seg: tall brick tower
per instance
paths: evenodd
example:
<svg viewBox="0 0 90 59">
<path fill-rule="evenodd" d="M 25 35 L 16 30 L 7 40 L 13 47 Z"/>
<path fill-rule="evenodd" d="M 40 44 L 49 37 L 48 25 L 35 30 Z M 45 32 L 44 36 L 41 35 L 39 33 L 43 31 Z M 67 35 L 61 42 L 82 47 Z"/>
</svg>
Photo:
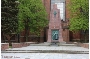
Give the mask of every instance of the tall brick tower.
<svg viewBox="0 0 90 59">
<path fill-rule="evenodd" d="M 53 8 L 50 13 L 50 18 L 49 25 L 48 34 L 48 38 L 47 42 L 63 42 L 62 33 L 61 20 L 60 15 L 60 11 L 61 10 L 57 9 L 57 5 L 55 4 L 54 3 Z"/>
</svg>

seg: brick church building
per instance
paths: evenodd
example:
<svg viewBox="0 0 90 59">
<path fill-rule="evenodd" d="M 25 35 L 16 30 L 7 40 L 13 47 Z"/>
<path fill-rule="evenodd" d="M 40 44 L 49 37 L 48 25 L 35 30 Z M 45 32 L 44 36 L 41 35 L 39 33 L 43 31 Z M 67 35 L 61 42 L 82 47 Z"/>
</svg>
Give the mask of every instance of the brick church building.
<svg viewBox="0 0 90 59">
<path fill-rule="evenodd" d="M 44 28 L 43 32 L 41 32 L 40 37 L 36 37 L 35 35 L 30 35 L 29 33 L 28 37 L 28 41 L 31 42 L 64 42 L 62 41 L 67 42 L 76 41 L 80 41 L 81 37 L 81 36 L 80 32 L 79 32 L 75 34 L 73 32 L 69 31 L 69 27 L 68 29 L 69 24 L 70 14 L 69 15 L 70 10 L 68 10 L 67 5 L 68 3 L 69 5 L 70 0 L 42 0 L 43 5 L 44 4 L 47 14 L 48 12 L 48 16 L 49 24 L 48 23 L 47 27 Z M 21 34 L 20 32 L 20 35 L 18 39 L 16 38 L 14 39 L 13 37 L 11 38 L 12 42 L 16 42 L 14 41 L 19 42 L 25 42 L 26 41 L 24 35 L 25 37 L 25 32 L 24 30 Z M 5 43 L 7 41 L 6 39 Z"/>
<path fill-rule="evenodd" d="M 50 23 L 50 19 L 53 23 L 52 18 L 50 18 L 50 14 L 52 9 L 53 9 L 53 5 L 57 5 L 57 7 L 56 8 L 60 10 L 59 13 L 60 11 L 59 15 L 60 13 L 60 17 L 59 21 L 60 19 L 59 23 L 57 20 L 58 24 L 57 22 L 58 25 L 60 22 L 61 30 L 60 32 L 57 33 L 59 33 L 58 36 L 59 38 L 56 40 L 53 41 L 56 41 L 60 38 L 61 39 L 59 36 L 63 36 L 62 37 L 62 40 L 66 42 L 75 41 L 80 41 L 80 32 L 79 32 L 75 34 L 70 31 L 69 30 L 68 26 L 69 24 L 69 20 L 70 16 L 69 11 L 67 7 L 67 3 L 68 4 L 70 0 L 42 0 L 43 3 L 45 7 L 46 11 L 48 14 L 49 23 Z M 50 41 L 51 40 L 53 40 L 52 37 L 53 33 L 52 35 L 52 30 L 49 34 L 50 25 L 49 27 L 49 24 L 48 24 L 46 28 L 45 27 L 43 33 L 42 31 L 39 38 L 36 37 L 32 35 L 29 35 L 28 40 L 28 41 L 33 42 L 31 41 L 35 42 L 37 41 L 40 42 L 52 42 Z M 20 42 L 24 42 L 25 40 L 26 39 L 22 36 L 24 36 L 24 32 L 22 32 L 20 36 Z M 54 25 L 52 22 L 51 26 L 55 26 Z M 47 40 L 50 39 L 50 40 L 49 41 Z M 55 31 L 55 30 L 54 29 L 54 31 Z M 60 35 L 60 34 L 61 34 L 62 35 Z"/>
<path fill-rule="evenodd" d="M 49 23 L 53 22 L 55 22 L 57 19 L 54 21 L 52 19 L 54 18 L 50 16 L 52 15 L 50 15 L 52 11 L 53 7 L 54 4 L 58 5 L 56 7 L 56 9 L 59 9 L 60 13 L 59 12 L 60 16 L 59 20 L 61 21 L 57 21 L 56 24 L 56 25 L 59 24 L 59 23 L 62 24 L 58 26 L 61 26 L 61 29 L 58 35 L 59 36 L 62 36 L 62 38 L 59 37 L 58 39 L 60 39 L 61 41 L 61 39 L 66 42 L 67 42 L 71 41 L 68 39 L 70 39 L 69 35 L 70 37 L 69 32 L 68 26 L 69 22 L 69 18 L 70 14 L 69 16 L 69 11 L 66 6 L 69 2 L 69 0 L 43 0 L 43 3 L 45 7 L 48 14 Z M 53 26 L 55 26 L 54 23 L 53 23 L 49 26 L 48 24 L 48 29 L 46 29 L 46 41 L 48 41 L 48 39 L 49 39 L 53 40 L 52 37 L 53 34 L 51 34 L 53 33 L 49 34 L 49 28 Z M 58 29 L 56 28 L 50 28 L 53 29 Z M 52 30 L 50 31 L 52 32 Z M 79 38 L 78 36 L 77 38 Z M 51 19 L 51 22 L 50 21 Z M 61 34 L 62 35 L 60 35 L 60 34 Z M 51 42 L 51 41 L 50 40 L 50 42 Z M 48 37 L 49 37 L 49 38 L 48 38 Z"/>
</svg>

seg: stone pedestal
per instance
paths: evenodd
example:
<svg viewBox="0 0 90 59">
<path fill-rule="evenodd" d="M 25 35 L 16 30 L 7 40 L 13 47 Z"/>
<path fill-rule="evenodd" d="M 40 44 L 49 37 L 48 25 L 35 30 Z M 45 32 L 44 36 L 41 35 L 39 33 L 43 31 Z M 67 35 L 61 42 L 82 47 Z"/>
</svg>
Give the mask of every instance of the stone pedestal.
<svg viewBox="0 0 90 59">
<path fill-rule="evenodd" d="M 50 18 L 49 25 L 48 34 L 48 38 L 47 42 L 63 42 L 62 33 L 61 18 L 60 17 L 60 11 L 61 10 L 57 9 L 57 5 L 55 4 L 54 3 L 53 8 L 50 13 Z M 58 35 L 57 33 L 58 31 Z M 55 37 L 55 35 L 56 35 L 56 36 Z M 54 38 L 53 39 L 53 37 L 54 37 Z M 56 38 L 56 39 L 55 40 L 55 38 Z"/>
</svg>

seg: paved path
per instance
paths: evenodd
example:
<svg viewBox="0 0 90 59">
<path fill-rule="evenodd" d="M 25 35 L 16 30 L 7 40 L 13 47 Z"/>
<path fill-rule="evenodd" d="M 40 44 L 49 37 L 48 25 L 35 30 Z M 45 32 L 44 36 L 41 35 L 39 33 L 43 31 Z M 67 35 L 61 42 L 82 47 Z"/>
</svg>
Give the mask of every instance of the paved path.
<svg viewBox="0 0 90 59">
<path fill-rule="evenodd" d="M 89 55 L 87 54 L 67 54 L 53 53 L 2 53 L 1 55 L 1 59 L 89 59 Z"/>
<path fill-rule="evenodd" d="M 33 52 L 33 53 L 27 53 L 25 51 L 29 52 L 28 51 L 40 51 L 40 50 L 43 50 L 44 51 L 44 50 L 47 50 L 47 51 L 50 50 L 50 51 L 56 51 L 57 50 L 57 51 L 60 51 L 63 50 L 63 51 L 85 51 L 88 52 L 90 50 L 86 48 L 83 48 L 83 47 L 78 47 L 78 46 L 28 46 L 28 47 L 22 47 L 22 48 L 10 48 L 10 49 L 7 49 L 7 51 L 2 51 L 2 53 L 1 53 L 1 59 L 89 59 L 89 54 L 70 54 L 70 53 L 35 53 Z M 9 51 L 9 52 L 14 52 L 14 51 L 17 51 L 17 53 L 3 53 L 3 52 L 8 52 Z M 21 53 L 18 53 L 19 52 L 21 51 Z M 25 53 L 22 53 L 22 52 L 25 52 Z"/>
<path fill-rule="evenodd" d="M 89 51 L 89 49 L 81 47 L 75 46 L 27 46 L 29 47 L 16 48 L 11 48 L 6 50 L 66 50 L 79 51 Z"/>
</svg>

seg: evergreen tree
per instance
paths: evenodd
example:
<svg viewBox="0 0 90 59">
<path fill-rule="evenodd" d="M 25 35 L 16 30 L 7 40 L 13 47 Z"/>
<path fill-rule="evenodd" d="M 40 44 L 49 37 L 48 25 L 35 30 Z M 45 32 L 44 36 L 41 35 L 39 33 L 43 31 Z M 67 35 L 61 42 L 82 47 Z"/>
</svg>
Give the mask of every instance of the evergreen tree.
<svg viewBox="0 0 90 59">
<path fill-rule="evenodd" d="M 17 7 L 17 3 L 15 1 L 17 0 L 1 0 L 1 32 L 4 32 L 2 33 L 7 34 L 16 33 L 16 31 L 18 27 L 17 15 L 18 11 Z"/>
</svg>

